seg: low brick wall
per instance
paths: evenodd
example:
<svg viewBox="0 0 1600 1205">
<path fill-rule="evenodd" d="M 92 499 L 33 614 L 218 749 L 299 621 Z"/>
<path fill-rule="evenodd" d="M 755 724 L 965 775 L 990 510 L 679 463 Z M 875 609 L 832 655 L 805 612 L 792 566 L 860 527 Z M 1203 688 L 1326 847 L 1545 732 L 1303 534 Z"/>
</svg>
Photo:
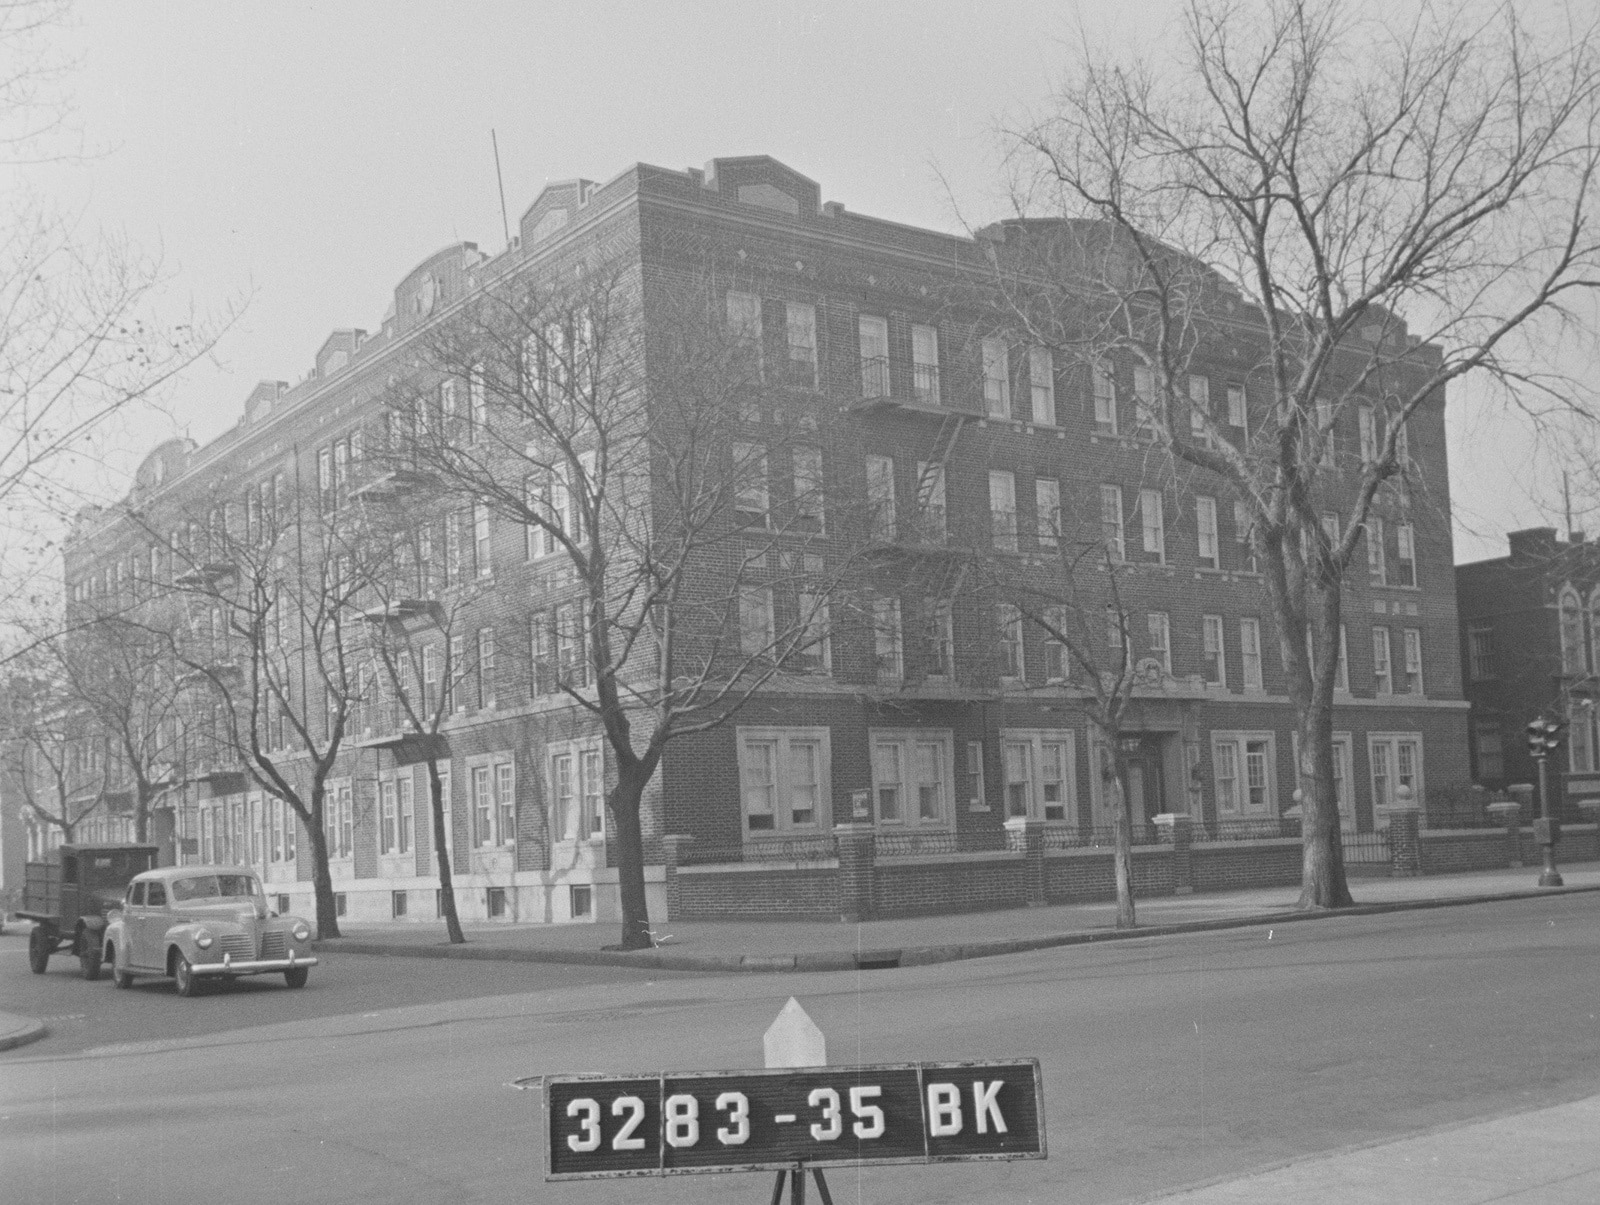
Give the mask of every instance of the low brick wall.
<svg viewBox="0 0 1600 1205">
<path fill-rule="evenodd" d="M 1303 862 L 1302 841 L 1297 838 L 1279 838 L 1245 842 L 1201 842 L 1191 848 L 1193 884 L 1195 892 L 1236 890 L 1255 887 L 1294 886 L 1301 883 Z"/>
<path fill-rule="evenodd" d="M 1053 850 L 1045 852 L 1045 901 L 1054 903 L 1115 901 L 1114 854 L 1110 849 L 1098 848 Z M 1135 846 L 1133 850 L 1133 891 L 1136 898 L 1173 894 L 1175 881 L 1171 848 L 1164 846 Z"/>
<path fill-rule="evenodd" d="M 1017 907 L 1027 904 L 1025 881 L 1021 872 L 1025 856 L 1021 853 L 997 852 L 932 856 L 879 858 L 875 864 L 876 916 L 885 917 L 965 912 Z"/>
<path fill-rule="evenodd" d="M 1595 824 L 1583 823 L 1562 823 L 1560 841 L 1555 845 L 1556 864 L 1600 860 L 1600 829 Z M 1534 866 L 1543 864 L 1543 847 L 1536 841 L 1532 827 L 1525 827 L 1522 831 L 1522 860 L 1525 865 Z"/>
<path fill-rule="evenodd" d="M 838 920 L 841 909 L 837 864 L 820 863 L 813 866 L 774 865 L 755 863 L 682 867 L 677 870 L 677 903 L 673 915 L 674 919 L 699 919 Z"/>
<path fill-rule="evenodd" d="M 1510 845 L 1506 829 L 1422 830 L 1419 834 L 1419 849 L 1422 875 L 1441 874 L 1477 870 L 1507 868 L 1510 864 Z"/>
</svg>

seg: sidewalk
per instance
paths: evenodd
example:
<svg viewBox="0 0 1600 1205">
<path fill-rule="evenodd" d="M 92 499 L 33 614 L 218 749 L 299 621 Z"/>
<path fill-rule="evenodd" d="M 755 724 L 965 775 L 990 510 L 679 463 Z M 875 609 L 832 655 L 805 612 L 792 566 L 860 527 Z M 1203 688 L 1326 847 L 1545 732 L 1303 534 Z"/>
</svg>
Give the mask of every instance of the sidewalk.
<svg viewBox="0 0 1600 1205">
<path fill-rule="evenodd" d="M 41 1021 L 7 1012 L 0 1012 L 0 1051 L 8 1050 L 36 1040 L 44 1036 L 47 1030 Z"/>
<path fill-rule="evenodd" d="M 1593 1140 L 1600 1131 L 1600 1096 L 1584 1100 L 1452 1127 L 1404 1139 L 1312 1157 L 1239 1178 L 1145 1200 L 1170 1205 L 1370 1205 L 1401 1201 L 1418 1205 L 1474 1205 L 1481 1202 L 1521 1202 L 1557 1205 L 1600 1202 L 1600 1145 Z"/>
<path fill-rule="evenodd" d="M 345 937 L 316 942 L 318 949 L 351 953 L 633 966 L 653 970 L 831 971 L 919 965 L 1074 944 L 1263 924 L 1285 924 L 1317 919 L 1600 890 L 1600 862 L 1562 868 L 1565 888 L 1538 888 L 1538 866 L 1411 879 L 1355 879 L 1351 885 L 1358 906 L 1334 913 L 1294 911 L 1298 886 L 1159 898 L 1137 901 L 1138 929 L 1116 931 L 1114 903 L 1093 903 L 873 921 L 857 924 L 806 922 L 682 921 L 657 925 L 655 950 L 628 952 L 601 949 L 619 937 L 615 923 L 566 925 L 483 923 L 466 925 L 468 944 L 453 946 L 444 941 L 440 923 L 401 922 L 344 926 Z"/>
</svg>

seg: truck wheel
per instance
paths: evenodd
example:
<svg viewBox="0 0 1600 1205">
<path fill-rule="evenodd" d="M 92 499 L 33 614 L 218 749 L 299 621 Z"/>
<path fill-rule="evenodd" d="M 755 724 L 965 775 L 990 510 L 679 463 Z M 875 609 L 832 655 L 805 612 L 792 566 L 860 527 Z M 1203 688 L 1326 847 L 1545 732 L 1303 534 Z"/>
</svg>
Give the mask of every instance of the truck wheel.
<svg viewBox="0 0 1600 1205">
<path fill-rule="evenodd" d="M 296 967 L 284 971 L 285 982 L 289 988 L 296 989 L 304 987 L 308 981 L 309 967 Z"/>
<path fill-rule="evenodd" d="M 200 985 L 198 976 L 193 973 L 192 966 L 182 952 L 178 951 L 174 955 L 173 976 L 178 994 L 183 997 L 192 997 L 198 994 Z"/>
<path fill-rule="evenodd" d="M 29 937 L 29 969 L 35 974 L 42 974 L 46 972 L 53 942 L 46 936 L 44 926 L 36 923 Z"/>
<path fill-rule="evenodd" d="M 84 979 L 91 981 L 97 981 L 100 977 L 102 965 L 102 953 L 98 941 L 85 936 L 87 943 L 79 956 L 80 965 Z"/>
</svg>

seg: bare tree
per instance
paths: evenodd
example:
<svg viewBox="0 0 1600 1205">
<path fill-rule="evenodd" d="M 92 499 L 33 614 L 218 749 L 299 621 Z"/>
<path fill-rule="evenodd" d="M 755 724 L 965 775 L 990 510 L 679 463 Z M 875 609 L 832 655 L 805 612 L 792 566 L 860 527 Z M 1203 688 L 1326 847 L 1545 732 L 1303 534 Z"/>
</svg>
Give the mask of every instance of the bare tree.
<svg viewBox="0 0 1600 1205">
<path fill-rule="evenodd" d="M 1412 23 L 1393 27 L 1359 19 L 1327 0 L 1195 1 L 1186 11 L 1180 47 L 1170 59 L 1121 59 L 1085 49 L 1047 115 L 1011 135 L 1019 199 L 1069 220 L 1045 228 L 1016 222 L 994 242 L 997 279 L 1028 335 L 1090 365 L 1124 356 L 1149 375 L 1137 401 L 1140 425 L 1170 456 L 1223 483 L 1245 507 L 1261 562 L 1296 715 L 1304 806 L 1303 908 L 1348 905 L 1334 786 L 1332 704 L 1339 649 L 1341 584 L 1376 514 L 1405 508 L 1425 482 L 1407 453 L 1408 420 L 1468 375 L 1499 385 L 1525 408 L 1587 406 L 1589 397 L 1547 363 L 1555 339 L 1600 282 L 1600 251 L 1591 222 L 1600 145 L 1600 76 L 1592 27 L 1538 38 L 1509 3 L 1483 10 L 1423 9 Z M 1242 429 L 1187 388 L 1192 364 L 1229 356 L 1247 380 L 1248 422 Z M 1341 435 L 1359 419 L 1360 447 Z"/>
<path fill-rule="evenodd" d="M 365 589 L 384 553 L 372 550 L 358 521 L 326 491 L 296 490 L 281 473 L 253 489 L 243 513 L 230 504 L 200 505 L 180 528 L 183 543 L 169 548 L 172 601 L 181 608 L 185 623 L 173 626 L 172 654 L 182 673 L 189 728 L 217 768 L 241 769 L 266 793 L 284 802 L 301 821 L 309 848 L 319 936 L 339 937 L 326 825 L 329 783 L 352 739 L 352 718 L 374 686 L 363 672 Z M 228 498 L 231 482 L 218 483 L 217 499 Z"/>
<path fill-rule="evenodd" d="M 106 760 L 104 742 L 78 712 L 72 692 L 57 663 L 46 654 L 38 653 L 13 663 L 0 690 L 4 711 L 0 723 L 0 754 L 7 777 L 15 784 L 22 803 L 45 828 L 60 828 L 64 842 L 73 842 L 78 826 L 101 810 L 106 800 Z"/>
<path fill-rule="evenodd" d="M 525 530 L 530 558 L 561 567 L 548 584 L 557 609 L 547 665 L 535 667 L 535 690 L 554 689 L 593 718 L 611 753 L 606 805 L 615 830 L 623 916 L 622 948 L 653 945 L 646 903 L 641 802 L 669 741 L 722 724 L 759 690 L 806 659 L 827 640 L 827 594 L 843 568 L 813 543 L 823 528 L 822 434 L 776 426 L 756 344 L 714 306 L 704 285 L 646 285 L 621 256 L 555 282 L 512 277 L 488 285 L 418 342 L 418 372 L 387 391 L 395 473 L 415 472 L 476 524 L 493 515 Z"/>
</svg>

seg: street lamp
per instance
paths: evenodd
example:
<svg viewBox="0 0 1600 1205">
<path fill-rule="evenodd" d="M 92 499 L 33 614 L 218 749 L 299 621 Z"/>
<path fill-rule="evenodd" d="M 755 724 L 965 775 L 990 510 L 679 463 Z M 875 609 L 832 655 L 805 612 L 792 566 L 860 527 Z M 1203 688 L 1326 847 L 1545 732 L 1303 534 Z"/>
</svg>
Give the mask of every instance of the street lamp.
<svg viewBox="0 0 1600 1205">
<path fill-rule="evenodd" d="M 1526 725 L 1529 752 L 1537 762 L 1539 780 L 1540 816 L 1534 823 L 1535 836 L 1543 848 L 1544 865 L 1538 884 L 1543 887 L 1558 887 L 1564 884 L 1555 864 L 1554 847 L 1560 836 L 1559 820 L 1551 818 L 1549 803 L 1547 765 L 1548 757 L 1559 748 L 1566 726 L 1564 722 L 1539 716 Z"/>
</svg>

